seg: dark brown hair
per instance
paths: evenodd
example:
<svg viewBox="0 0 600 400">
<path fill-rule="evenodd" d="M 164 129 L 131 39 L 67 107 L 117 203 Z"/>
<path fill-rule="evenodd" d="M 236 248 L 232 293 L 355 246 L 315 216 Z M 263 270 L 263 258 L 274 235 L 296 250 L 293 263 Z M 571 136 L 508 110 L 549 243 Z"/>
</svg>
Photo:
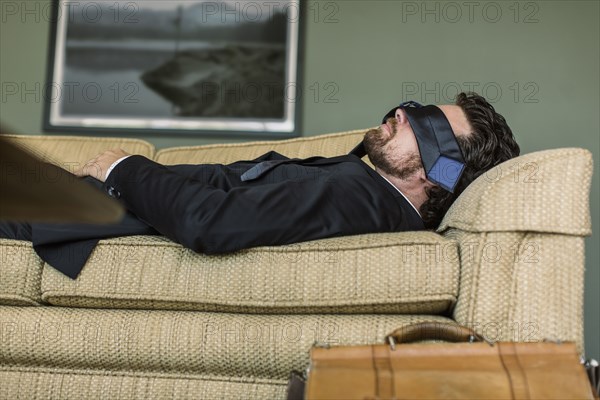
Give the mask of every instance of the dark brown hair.
<svg viewBox="0 0 600 400">
<path fill-rule="evenodd" d="M 493 167 L 520 154 L 520 149 L 514 138 L 513 134 L 502 115 L 498 114 L 492 105 L 487 102 L 482 96 L 472 92 L 464 93 L 457 94 L 455 104 L 462 108 L 473 130 L 471 135 L 467 136 L 456 135 L 456 137 L 466 163 L 465 169 L 453 193 L 448 192 L 440 187 L 436 186 L 427 190 L 429 198 L 420 208 L 420 212 L 424 221 L 426 229 L 435 229 L 440 223 L 443 217 L 452 204 L 469 184 L 478 177 Z"/>
</svg>

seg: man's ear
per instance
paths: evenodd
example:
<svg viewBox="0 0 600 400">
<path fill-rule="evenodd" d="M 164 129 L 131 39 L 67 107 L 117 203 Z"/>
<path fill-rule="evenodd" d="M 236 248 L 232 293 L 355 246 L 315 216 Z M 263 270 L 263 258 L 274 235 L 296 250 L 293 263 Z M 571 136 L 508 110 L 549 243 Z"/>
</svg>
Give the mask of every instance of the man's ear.
<svg viewBox="0 0 600 400">
<path fill-rule="evenodd" d="M 399 126 L 407 124 L 409 124 L 408 119 L 406 113 L 402 108 L 398 108 L 395 112 L 395 117 L 396 121 Z"/>
</svg>

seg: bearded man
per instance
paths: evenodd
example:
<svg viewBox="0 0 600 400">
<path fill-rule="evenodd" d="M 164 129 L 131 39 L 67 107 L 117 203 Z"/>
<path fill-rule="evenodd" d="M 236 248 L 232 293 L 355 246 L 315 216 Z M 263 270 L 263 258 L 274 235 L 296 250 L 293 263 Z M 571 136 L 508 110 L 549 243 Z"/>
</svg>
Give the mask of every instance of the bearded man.
<svg viewBox="0 0 600 400">
<path fill-rule="evenodd" d="M 77 276 L 98 241 L 103 238 L 133 235 L 162 235 L 195 251 L 208 254 L 225 253 L 256 246 L 280 245 L 331 237 L 372 233 L 435 229 L 452 203 L 474 179 L 496 165 L 519 155 L 519 148 L 504 118 L 482 97 L 474 93 L 459 93 L 455 104 L 422 106 L 414 102 L 407 102 L 395 107 L 383 117 L 381 125 L 365 133 L 364 140 L 348 155 L 292 159 L 272 151 L 254 160 L 236 162 L 228 165 L 214 164 L 164 166 L 139 155 L 130 155 L 119 149 L 107 151 L 88 161 L 76 174 L 123 203 L 128 211 L 124 219 L 116 225 L 62 224 L 43 224 L 19 222 L 0 222 L 0 237 L 32 241 L 34 249 L 46 262 L 72 278 Z M 368 156 L 375 169 L 361 160 L 364 155 Z"/>
</svg>

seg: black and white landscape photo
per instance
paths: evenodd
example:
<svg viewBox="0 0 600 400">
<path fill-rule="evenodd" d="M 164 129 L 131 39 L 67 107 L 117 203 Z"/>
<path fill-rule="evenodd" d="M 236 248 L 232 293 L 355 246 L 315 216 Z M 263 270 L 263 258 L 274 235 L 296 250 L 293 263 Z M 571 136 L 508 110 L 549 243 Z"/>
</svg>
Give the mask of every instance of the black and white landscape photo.
<svg viewBox="0 0 600 400">
<path fill-rule="evenodd" d="M 263 2 L 233 1 L 175 1 L 139 0 L 134 2 L 90 1 L 60 3 L 56 34 L 56 49 L 54 57 L 53 85 L 63 93 L 53 96 L 52 115 L 64 125 L 74 124 L 138 128 L 202 129 L 247 131 L 292 130 L 294 123 L 298 36 L 299 2 L 290 0 Z"/>
</svg>

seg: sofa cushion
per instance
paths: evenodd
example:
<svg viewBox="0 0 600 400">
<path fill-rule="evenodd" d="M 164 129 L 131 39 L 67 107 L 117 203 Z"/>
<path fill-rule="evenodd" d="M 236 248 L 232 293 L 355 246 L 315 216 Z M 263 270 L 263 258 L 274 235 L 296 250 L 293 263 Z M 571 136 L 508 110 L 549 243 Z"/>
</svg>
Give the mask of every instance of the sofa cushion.
<svg viewBox="0 0 600 400">
<path fill-rule="evenodd" d="M 101 240 L 77 280 L 70 279 L 48 266 L 44 268 L 42 279 L 42 300 L 54 305 L 80 307 L 167 309 L 260 313 L 303 313 L 320 312 L 343 313 L 442 313 L 453 305 L 457 298 L 459 266 L 456 243 L 432 232 L 426 231 L 361 235 L 327 239 L 273 247 L 259 247 L 224 255 L 209 256 L 195 253 L 163 237 L 137 236 Z"/>
<path fill-rule="evenodd" d="M 164 376 L 148 373 L 127 373 L 102 370 L 92 371 L 86 368 L 79 370 L 36 367 L 0 367 L 0 382 L 4 382 L 0 389 L 0 399 L 82 399 L 91 400 L 114 399 L 141 400 L 171 400 L 175 398 L 180 400 L 251 399 L 286 399 L 287 381 L 262 378 L 240 378 L 233 376 L 194 375 L 182 374 L 176 377 L 165 374 Z"/>
<path fill-rule="evenodd" d="M 440 233 L 452 227 L 473 232 L 511 231 L 527 231 L 559 233 L 577 235 L 591 235 L 591 221 L 588 202 L 592 175 L 592 156 L 590 151 L 580 148 L 561 148 L 530 153 L 507 161 L 491 169 L 471 183 L 452 205 L 437 230 Z"/>
<path fill-rule="evenodd" d="M 41 303 L 41 297 L 40 288 L 42 273 L 43 262 L 34 251 L 30 242 L 15 240 L 0 239 L 0 304 L 9 305 L 37 305 Z"/>
<path fill-rule="evenodd" d="M 321 314 L 299 315 L 266 315 L 147 310 L 119 310 L 54 307 L 0 307 L 0 326 L 4 329 L 0 349 L 0 370 L 34 367 L 54 372 L 64 371 L 98 373 L 109 371 L 114 375 L 139 374 L 174 378 L 185 377 L 192 378 L 233 376 L 240 380 L 269 379 L 273 383 L 285 383 L 291 370 L 304 370 L 308 364 L 309 350 L 316 341 L 333 345 L 349 345 L 383 343 L 385 336 L 394 330 L 416 322 L 428 321 L 453 323 L 451 319 L 443 316 L 378 314 L 340 315 Z"/>
</svg>

